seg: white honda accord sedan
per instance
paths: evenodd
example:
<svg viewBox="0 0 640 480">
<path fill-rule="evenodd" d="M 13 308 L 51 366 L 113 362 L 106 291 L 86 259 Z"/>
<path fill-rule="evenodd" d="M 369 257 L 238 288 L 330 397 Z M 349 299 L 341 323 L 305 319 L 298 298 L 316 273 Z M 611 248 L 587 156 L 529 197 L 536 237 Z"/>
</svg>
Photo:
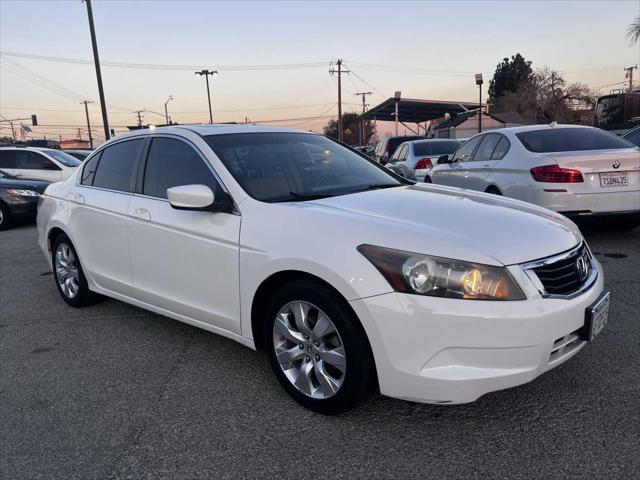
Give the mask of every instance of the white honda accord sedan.
<svg viewBox="0 0 640 480">
<path fill-rule="evenodd" d="M 553 124 L 535 125 L 494 130 L 474 136 L 458 149 L 448 161 L 443 160 L 430 171 L 425 181 L 503 195 L 539 205 L 575 218 L 605 216 L 609 222 L 621 228 L 634 228 L 640 224 L 640 150 L 631 143 L 598 128 Z"/>
<path fill-rule="evenodd" d="M 87 306 L 96 294 L 106 295 L 233 339 L 248 347 L 265 350 L 277 379 L 293 398 L 310 409 L 327 414 L 344 411 L 378 387 L 382 394 L 413 401 L 446 404 L 472 402 L 485 393 L 523 384 L 572 357 L 597 335 L 607 322 L 609 294 L 603 291 L 603 271 L 574 224 L 552 211 L 507 198 L 433 185 L 414 185 L 362 155 L 323 136 L 294 130 L 253 126 L 172 126 L 118 136 L 97 149 L 67 182 L 50 185 L 43 196 L 38 215 L 39 243 L 54 272 L 55 285 L 65 302 L 74 307 Z"/>
</svg>

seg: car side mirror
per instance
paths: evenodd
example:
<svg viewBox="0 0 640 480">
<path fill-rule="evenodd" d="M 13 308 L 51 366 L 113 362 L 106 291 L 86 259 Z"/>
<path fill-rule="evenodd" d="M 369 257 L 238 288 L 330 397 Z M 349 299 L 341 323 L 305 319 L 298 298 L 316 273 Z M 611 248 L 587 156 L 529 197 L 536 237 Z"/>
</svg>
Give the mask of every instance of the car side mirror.
<svg viewBox="0 0 640 480">
<path fill-rule="evenodd" d="M 441 165 L 444 164 L 452 163 L 452 161 L 449 155 L 443 155 L 437 159 L 437 164 Z"/>
<path fill-rule="evenodd" d="M 167 197 L 171 206 L 176 209 L 189 210 L 210 210 L 213 205 L 215 200 L 215 196 L 212 190 L 208 186 L 195 184 L 189 185 L 178 186 L 167 189 Z"/>
</svg>

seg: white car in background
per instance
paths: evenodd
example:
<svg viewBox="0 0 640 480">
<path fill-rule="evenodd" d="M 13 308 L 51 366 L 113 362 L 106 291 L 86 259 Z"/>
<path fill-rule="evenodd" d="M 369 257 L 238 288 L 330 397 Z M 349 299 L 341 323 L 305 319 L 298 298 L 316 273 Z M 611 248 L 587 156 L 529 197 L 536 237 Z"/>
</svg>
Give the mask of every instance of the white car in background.
<svg viewBox="0 0 640 480">
<path fill-rule="evenodd" d="M 536 204 L 574 218 L 589 216 L 610 216 L 613 224 L 622 228 L 633 228 L 640 223 L 640 150 L 632 144 L 610 133 L 596 128 L 553 124 L 537 125 L 502 129 L 479 134 L 471 138 L 445 162 L 441 161 L 428 174 L 426 181 L 434 183 L 503 195 Z"/>
<path fill-rule="evenodd" d="M 405 142 L 398 147 L 386 165 L 390 169 L 402 176 L 409 179 L 423 182 L 428 171 L 436 164 L 438 159 L 442 156 L 451 154 L 462 145 L 463 141 L 450 139 L 425 139 Z"/>
<path fill-rule="evenodd" d="M 250 347 L 265 350 L 278 381 L 293 398 L 306 407 L 322 413 L 343 412 L 378 386 L 383 394 L 412 401 L 453 404 L 473 401 L 487 392 L 523 384 L 574 356 L 601 331 L 607 320 L 609 294 L 603 291 L 603 271 L 576 226 L 561 215 L 524 202 L 480 193 L 409 182 L 354 151 L 320 135 L 288 129 L 242 125 L 170 126 L 123 134 L 99 147 L 67 181 L 48 186 L 38 212 L 38 241 L 54 273 L 52 277 L 63 300 L 75 308 L 89 304 L 94 291 L 225 336 Z"/>
<path fill-rule="evenodd" d="M 16 177 L 21 178 L 46 181 L 51 182 L 57 182 L 65 180 L 71 176 L 75 170 L 81 163 L 78 159 L 66 153 L 59 150 L 48 148 L 26 147 L 15 146 L 17 147 L 4 147 L 0 148 L 0 169 Z"/>
</svg>

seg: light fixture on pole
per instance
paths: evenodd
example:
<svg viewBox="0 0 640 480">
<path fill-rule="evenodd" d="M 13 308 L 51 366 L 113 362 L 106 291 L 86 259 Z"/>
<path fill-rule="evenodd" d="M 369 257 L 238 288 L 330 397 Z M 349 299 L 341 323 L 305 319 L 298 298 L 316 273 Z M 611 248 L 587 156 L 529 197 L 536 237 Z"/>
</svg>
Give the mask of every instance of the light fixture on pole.
<svg viewBox="0 0 640 480">
<path fill-rule="evenodd" d="M 170 124 L 170 120 L 169 120 L 167 104 L 170 103 L 168 102 L 172 100 L 175 98 L 171 95 L 170 94 L 167 100 L 164 104 L 165 116 L 165 121 L 168 126 Z"/>
<path fill-rule="evenodd" d="M 481 125 L 482 117 L 482 91 L 483 77 L 481 73 L 477 73 L 479 74 L 475 74 L 475 81 L 479 88 L 479 97 L 478 120 L 478 131 L 481 132 L 482 130 L 482 123 Z"/>
<path fill-rule="evenodd" d="M 209 75 L 214 76 L 218 76 L 218 71 L 214 70 L 213 71 L 206 69 L 200 70 L 202 71 L 195 72 L 196 75 L 205 76 L 206 82 L 208 102 L 210 118 L 210 123 L 213 124 L 212 112 L 211 99 L 209 83 Z"/>
</svg>

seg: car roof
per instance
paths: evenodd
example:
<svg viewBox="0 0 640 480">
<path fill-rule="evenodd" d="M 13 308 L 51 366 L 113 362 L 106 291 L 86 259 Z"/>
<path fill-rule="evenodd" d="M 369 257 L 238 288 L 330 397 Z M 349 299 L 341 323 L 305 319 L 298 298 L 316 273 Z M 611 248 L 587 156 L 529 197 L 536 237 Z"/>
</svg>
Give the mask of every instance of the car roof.
<svg viewBox="0 0 640 480">
<path fill-rule="evenodd" d="M 52 150 L 57 150 L 52 148 L 46 147 L 36 147 L 28 146 L 14 145 L 10 145 L 12 146 L 0 147 L 0 150 L 22 150 L 35 151 L 44 152 Z"/>
<path fill-rule="evenodd" d="M 514 127 L 509 127 L 497 129 L 495 133 L 508 132 L 513 133 L 517 133 L 533 131 L 544 130 L 550 130 L 560 128 L 593 129 L 594 127 L 577 125 L 569 124 L 561 124 L 551 123 L 549 124 L 545 124 L 529 125 Z M 495 130 L 489 130 L 482 133 L 489 133 Z"/>
<path fill-rule="evenodd" d="M 463 141 L 460 139 L 442 139 L 433 138 L 429 139 L 417 140 L 413 140 L 405 142 L 405 143 L 418 144 L 424 143 L 441 142 L 445 142 L 460 143 Z"/>
<path fill-rule="evenodd" d="M 288 128 L 248 124 L 191 124 L 187 125 L 179 125 L 167 126 L 137 130 L 130 132 L 119 134 L 116 138 L 120 139 L 130 137 L 142 136 L 161 133 L 178 133 L 185 130 L 194 132 L 202 136 L 243 133 L 301 133 L 317 135 L 315 133 L 302 130 Z"/>
</svg>

